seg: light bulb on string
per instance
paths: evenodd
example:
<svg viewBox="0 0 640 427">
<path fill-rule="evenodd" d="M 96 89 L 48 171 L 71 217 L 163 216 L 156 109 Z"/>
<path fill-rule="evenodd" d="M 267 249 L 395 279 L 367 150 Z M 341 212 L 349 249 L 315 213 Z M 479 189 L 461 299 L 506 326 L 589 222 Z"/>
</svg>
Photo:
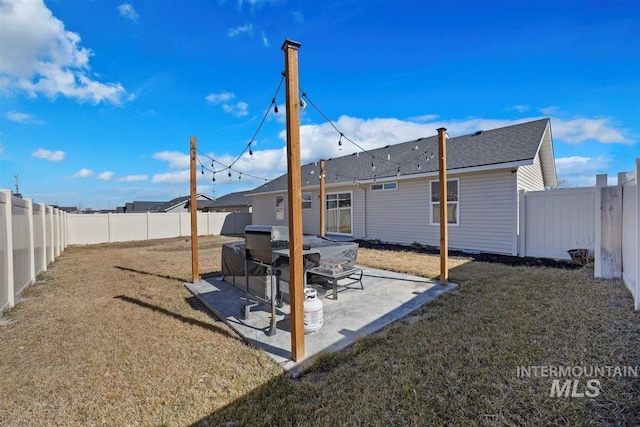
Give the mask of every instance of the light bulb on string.
<svg viewBox="0 0 640 427">
<path fill-rule="evenodd" d="M 204 174 L 204 167 L 202 164 L 201 169 L 201 174 Z"/>
<path fill-rule="evenodd" d="M 371 165 L 372 171 L 375 171 L 376 169 L 376 167 L 373 161 L 372 161 Z"/>
<path fill-rule="evenodd" d="M 399 178 L 401 174 L 400 169 L 399 167 L 397 171 L 397 175 Z"/>
<path fill-rule="evenodd" d="M 418 170 L 421 170 L 421 165 L 418 161 L 418 166 L 417 164 L 418 168 L 417 166 Z"/>
<path fill-rule="evenodd" d="M 231 181 L 232 178 L 231 169 L 229 169 L 228 174 L 229 181 Z"/>
<path fill-rule="evenodd" d="M 274 109 L 274 113 L 277 114 L 278 114 L 278 107 L 276 103 L 275 98 L 272 99 L 272 104 L 275 104 Z"/>
<path fill-rule="evenodd" d="M 249 148 L 249 154 L 251 159 L 254 160 L 254 156 L 251 146 Z"/>
<path fill-rule="evenodd" d="M 215 172 L 213 172 L 212 182 L 215 182 L 216 181 L 215 176 Z"/>
<path fill-rule="evenodd" d="M 239 173 L 239 175 L 238 179 L 241 180 L 242 176 L 242 173 Z"/>
<path fill-rule="evenodd" d="M 339 150 L 342 150 L 342 139 L 343 135 L 344 134 L 340 133 L 340 137 L 338 142 Z"/>
</svg>

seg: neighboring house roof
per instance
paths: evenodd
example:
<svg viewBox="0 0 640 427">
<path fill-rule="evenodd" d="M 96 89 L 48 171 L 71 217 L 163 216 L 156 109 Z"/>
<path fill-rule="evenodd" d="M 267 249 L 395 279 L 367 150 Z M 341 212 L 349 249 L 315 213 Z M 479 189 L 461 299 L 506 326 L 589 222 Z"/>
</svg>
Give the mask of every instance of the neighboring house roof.
<svg viewBox="0 0 640 427">
<path fill-rule="evenodd" d="M 155 201 L 135 201 L 131 203 L 126 203 L 125 210 L 126 213 L 139 212 L 157 212 L 160 210 L 160 206 L 165 202 Z"/>
<path fill-rule="evenodd" d="M 185 208 L 188 209 L 190 198 L 190 196 L 181 196 L 171 200 L 171 201 L 167 202 L 160 206 L 160 210 L 165 212 L 176 208 L 181 205 L 184 205 Z M 201 210 L 202 206 L 201 202 L 208 202 L 212 200 L 212 198 L 202 193 L 200 193 L 196 196 L 198 200 L 198 209 Z"/>
<path fill-rule="evenodd" d="M 448 139 L 447 144 L 447 168 L 449 173 L 510 168 L 532 164 L 541 148 L 547 155 L 541 157 L 545 186 L 554 186 L 556 178 L 549 118 L 533 121 Z M 354 181 L 366 181 L 413 178 L 424 175 L 438 175 L 438 136 L 432 136 L 363 152 L 326 160 L 325 165 L 326 185 L 350 183 Z M 249 195 L 281 191 L 287 189 L 287 173 L 249 192 Z M 302 188 L 318 186 L 318 167 L 315 162 L 301 166 Z M 372 164 L 376 167 L 373 171 Z"/>
<path fill-rule="evenodd" d="M 251 199 L 245 196 L 246 190 L 241 192 L 230 193 L 207 203 L 206 208 L 210 209 L 230 207 L 241 206 L 251 206 Z"/>
</svg>

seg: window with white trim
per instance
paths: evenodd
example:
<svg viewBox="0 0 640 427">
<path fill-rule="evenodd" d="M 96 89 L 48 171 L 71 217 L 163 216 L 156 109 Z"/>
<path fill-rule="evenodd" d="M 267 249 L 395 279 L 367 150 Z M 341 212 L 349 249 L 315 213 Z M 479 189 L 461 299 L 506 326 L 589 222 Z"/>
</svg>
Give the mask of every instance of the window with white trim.
<svg viewBox="0 0 640 427">
<path fill-rule="evenodd" d="M 373 191 L 386 190 L 395 190 L 399 187 L 398 186 L 397 182 L 389 182 L 385 183 L 373 184 L 371 186 L 371 190 Z"/>
<path fill-rule="evenodd" d="M 459 225 L 459 179 L 447 180 L 447 210 L 448 224 L 453 225 Z M 431 209 L 431 225 L 435 225 L 440 224 L 440 194 L 439 181 L 430 181 L 431 195 L 430 201 Z"/>
<path fill-rule="evenodd" d="M 284 220 L 284 196 L 276 196 L 275 203 L 276 201 L 276 219 L 280 220 Z"/>
<path fill-rule="evenodd" d="M 302 209 L 311 209 L 312 207 L 312 193 L 310 192 L 303 192 L 301 196 L 302 198 Z"/>
</svg>

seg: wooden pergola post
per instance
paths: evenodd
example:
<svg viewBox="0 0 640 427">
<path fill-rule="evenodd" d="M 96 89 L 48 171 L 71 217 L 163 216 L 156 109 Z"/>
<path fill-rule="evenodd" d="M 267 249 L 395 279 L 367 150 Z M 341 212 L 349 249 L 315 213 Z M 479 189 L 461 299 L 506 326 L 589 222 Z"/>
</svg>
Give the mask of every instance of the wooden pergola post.
<svg viewBox="0 0 640 427">
<path fill-rule="evenodd" d="M 320 230 L 319 235 L 323 237 L 325 236 L 325 231 L 326 227 L 325 222 L 326 207 L 325 194 L 325 160 L 320 160 L 319 183 L 319 199 L 320 197 L 319 224 Z"/>
<path fill-rule="evenodd" d="M 441 284 L 448 284 L 448 213 L 447 206 L 448 202 L 447 185 L 447 172 L 446 149 L 446 128 L 437 128 L 438 136 L 439 174 L 439 199 L 440 207 L 439 211 L 440 215 L 440 280 Z"/>
<path fill-rule="evenodd" d="M 196 182 L 196 137 L 191 135 L 190 140 L 190 202 L 191 236 L 192 268 L 192 283 L 197 283 L 200 281 L 198 261 L 198 243 L 197 220 L 197 205 Z"/>
<path fill-rule="evenodd" d="M 282 46 L 285 56 L 286 100 L 286 110 L 288 186 L 288 205 L 289 245 L 290 255 L 289 259 L 290 277 L 289 290 L 290 294 L 291 356 L 293 361 L 298 361 L 304 359 L 305 351 L 303 314 L 303 295 L 304 273 L 302 219 L 302 192 L 300 153 L 300 115 L 298 65 L 298 50 L 302 44 L 286 39 Z"/>
</svg>

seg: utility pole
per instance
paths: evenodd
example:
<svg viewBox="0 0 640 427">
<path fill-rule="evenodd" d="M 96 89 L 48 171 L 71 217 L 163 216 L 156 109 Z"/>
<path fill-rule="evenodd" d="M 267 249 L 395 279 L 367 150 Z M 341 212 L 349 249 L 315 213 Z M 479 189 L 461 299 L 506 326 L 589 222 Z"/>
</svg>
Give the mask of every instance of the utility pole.
<svg viewBox="0 0 640 427">
<path fill-rule="evenodd" d="M 439 210 L 440 216 L 440 280 L 441 284 L 448 284 L 448 217 L 447 204 L 448 200 L 447 187 L 447 171 L 446 148 L 447 130 L 445 127 L 437 129 L 438 135 L 439 174 L 439 198 L 440 208 Z"/>
<path fill-rule="evenodd" d="M 304 327 L 303 318 L 303 293 L 304 273 L 303 246 L 301 192 L 302 187 L 301 178 L 300 150 L 299 89 L 298 66 L 298 50 L 302 44 L 286 39 L 282 46 L 285 56 L 286 100 L 286 109 L 288 188 L 289 257 L 290 279 L 289 289 L 290 295 L 291 353 L 292 361 L 298 361 L 303 359 L 305 354 Z"/>
<path fill-rule="evenodd" d="M 326 207 L 325 194 L 325 160 L 320 160 L 319 185 L 320 189 L 320 193 L 319 197 L 320 199 L 319 224 L 320 230 L 319 235 L 323 237 L 325 236 L 325 227 L 326 229 L 325 220 Z"/>
<path fill-rule="evenodd" d="M 198 243 L 197 220 L 197 205 L 196 182 L 196 137 L 191 135 L 190 140 L 190 208 L 191 230 L 192 271 L 192 283 L 197 283 L 200 281 L 198 261 Z"/>
</svg>

